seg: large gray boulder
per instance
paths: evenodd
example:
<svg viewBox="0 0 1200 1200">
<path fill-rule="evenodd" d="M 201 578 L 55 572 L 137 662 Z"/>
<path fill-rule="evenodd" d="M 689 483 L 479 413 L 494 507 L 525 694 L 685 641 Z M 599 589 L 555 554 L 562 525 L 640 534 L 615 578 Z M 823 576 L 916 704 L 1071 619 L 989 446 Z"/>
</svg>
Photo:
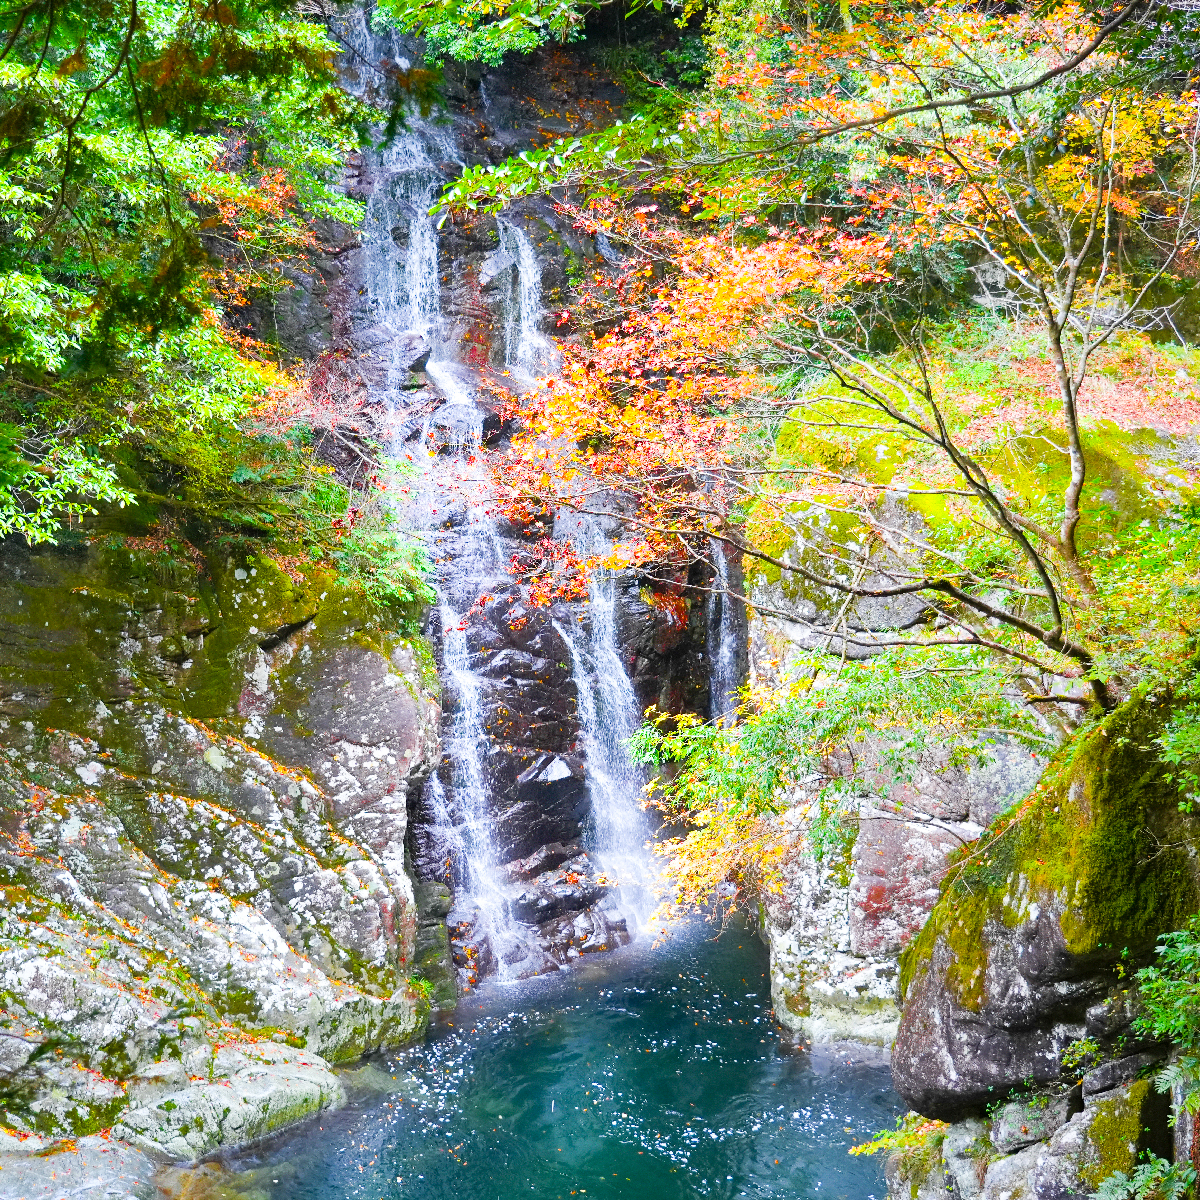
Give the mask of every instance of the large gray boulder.
<svg viewBox="0 0 1200 1200">
<path fill-rule="evenodd" d="M 411 1040 L 423 1028 L 429 1001 L 415 971 L 417 908 L 404 864 L 408 797 L 435 765 L 440 714 L 419 644 L 394 632 L 326 570 L 291 574 L 268 554 L 178 552 L 134 525 L 64 551 L 4 544 L 0 562 L 0 876 L 6 901 L 0 920 L 0 1073 L 7 1079 L 5 1122 L 49 1137 L 78 1139 L 108 1126 L 154 1157 L 187 1159 L 255 1139 L 340 1099 L 330 1065 Z"/>
<path fill-rule="evenodd" d="M 1015 816 L 1002 819 L 947 876 L 927 925 L 903 954 L 901 983 L 904 1006 L 892 1063 L 897 1090 L 916 1111 L 950 1120 L 978 1114 L 1015 1091 L 1076 1081 L 1061 1063 L 1068 1043 L 1087 1036 L 1111 1052 L 1148 1050 L 1130 1030 L 1132 1011 L 1121 980 L 1129 965 L 1151 958 L 1158 933 L 1180 926 L 1197 904 L 1196 821 L 1179 810 L 1177 789 L 1155 757 L 1146 752 L 1164 720 L 1164 706 L 1146 699 L 1131 701 L 1078 740 L 1054 765 Z"/>
</svg>

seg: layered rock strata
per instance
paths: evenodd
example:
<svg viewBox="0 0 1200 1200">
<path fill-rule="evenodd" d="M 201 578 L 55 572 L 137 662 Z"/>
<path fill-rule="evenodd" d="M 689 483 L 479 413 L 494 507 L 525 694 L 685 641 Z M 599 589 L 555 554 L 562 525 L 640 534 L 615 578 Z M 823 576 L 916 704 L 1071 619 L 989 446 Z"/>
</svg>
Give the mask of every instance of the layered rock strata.
<svg viewBox="0 0 1200 1200">
<path fill-rule="evenodd" d="M 342 1092 L 330 1066 L 409 1040 L 424 1027 L 428 985 L 413 980 L 417 910 L 404 862 L 408 791 L 418 788 L 436 761 L 440 712 L 427 668 L 429 648 L 382 627 L 326 572 L 294 577 L 268 554 L 214 544 L 202 555 L 139 513 L 98 526 L 66 548 L 31 550 L 8 541 L 0 552 L 0 867 L 0 1041 L 7 1124 L 47 1137 L 80 1137 L 106 1127 L 155 1159 L 188 1159 L 250 1140 L 337 1102 Z"/>
<path fill-rule="evenodd" d="M 805 842 L 807 797 L 797 790 L 779 823 L 794 849 L 784 867 L 784 888 L 761 896 L 760 929 L 771 950 L 772 996 L 777 1020 L 797 1038 L 808 1041 L 850 1039 L 889 1048 L 899 1028 L 900 953 L 921 930 L 936 903 L 951 856 L 978 837 L 995 815 L 1034 786 L 1044 763 L 1024 749 L 1000 743 L 990 749 L 990 761 L 980 768 L 951 765 L 946 755 L 935 751 L 926 762 L 914 766 L 908 783 L 892 784 L 881 771 L 863 771 L 864 785 L 855 808 L 853 845 L 841 861 L 816 864 Z M 798 654 L 813 649 L 807 627 L 755 614 L 750 623 L 750 669 L 755 683 L 773 686 L 786 677 Z M 750 599 L 766 605 L 778 597 L 756 589 Z M 862 762 L 871 762 L 872 746 L 860 747 Z"/>
</svg>

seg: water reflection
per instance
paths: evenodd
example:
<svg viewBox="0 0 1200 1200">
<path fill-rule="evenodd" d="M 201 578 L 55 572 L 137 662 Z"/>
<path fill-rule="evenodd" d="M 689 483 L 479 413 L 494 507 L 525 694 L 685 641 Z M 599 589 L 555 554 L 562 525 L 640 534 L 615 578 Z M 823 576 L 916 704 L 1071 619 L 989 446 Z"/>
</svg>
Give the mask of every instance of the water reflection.
<svg viewBox="0 0 1200 1200">
<path fill-rule="evenodd" d="M 879 1163 L 847 1157 L 847 1147 L 893 1121 L 899 1109 L 887 1067 L 852 1052 L 786 1053 L 770 1018 L 766 951 L 751 934 L 727 934 L 715 945 L 707 927 L 684 931 L 658 951 L 640 943 L 554 979 L 484 989 L 419 1047 L 346 1073 L 353 1103 L 279 1143 L 192 1182 L 209 1190 L 175 1193 L 208 1200 L 227 1195 L 244 1200 L 343 1200 L 347 1197 L 500 1200 L 519 1195 L 666 1200 L 689 1197 L 883 1197 Z"/>
</svg>

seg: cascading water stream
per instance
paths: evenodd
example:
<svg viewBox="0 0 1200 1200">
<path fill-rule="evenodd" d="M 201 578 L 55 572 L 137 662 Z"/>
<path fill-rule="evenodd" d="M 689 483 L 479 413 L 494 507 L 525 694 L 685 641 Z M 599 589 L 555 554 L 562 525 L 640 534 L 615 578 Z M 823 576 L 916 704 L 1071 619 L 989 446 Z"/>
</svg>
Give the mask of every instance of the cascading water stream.
<svg viewBox="0 0 1200 1200">
<path fill-rule="evenodd" d="M 566 627 L 555 620 L 554 626 L 569 648 L 577 696 L 577 711 L 587 771 L 589 815 L 584 841 L 589 853 L 619 890 L 605 902 L 637 930 L 643 929 L 654 905 L 655 874 L 647 846 L 651 831 L 639 802 L 646 778 L 631 756 L 628 742 L 642 721 L 638 702 L 617 647 L 616 592 L 614 577 L 602 571 L 590 583 L 588 606 L 590 633 L 585 636 L 575 622 Z M 541 269 L 528 235 L 515 225 L 500 221 L 501 252 L 513 258 L 515 275 L 506 312 L 505 344 L 507 364 L 515 376 L 527 378 L 552 368 L 556 349 L 542 331 Z M 598 529 L 590 525 L 585 536 L 597 549 L 605 540 Z"/>
<path fill-rule="evenodd" d="M 708 602 L 708 652 L 710 664 L 710 717 L 722 725 L 732 722 L 732 713 L 738 702 L 738 691 L 743 681 L 741 655 L 744 614 L 733 594 L 729 561 L 724 544 L 714 540 L 710 543 L 715 574 Z"/>
<path fill-rule="evenodd" d="M 652 832 L 639 802 L 646 778 L 630 754 L 629 740 L 641 722 L 637 699 L 617 648 L 614 579 L 606 573 L 594 578 L 589 589 L 590 632 L 556 625 L 570 649 L 574 679 L 577 685 L 580 731 L 587 763 L 590 812 L 585 838 L 590 854 L 618 889 L 610 901 L 634 931 L 643 931 L 654 906 L 656 876 L 647 846 Z"/>
<path fill-rule="evenodd" d="M 465 373 L 445 339 L 441 312 L 438 232 L 430 208 L 445 182 L 430 150 L 432 145 L 448 159 L 456 155 L 444 131 L 432 129 L 410 114 L 408 131 L 392 141 L 372 165 L 377 181 L 368 202 L 363 229 L 364 279 L 373 324 L 389 347 L 383 399 L 395 416 L 392 457 L 410 462 L 416 478 L 406 480 L 409 499 L 398 515 L 407 526 L 425 534 L 439 562 L 433 581 L 438 600 L 436 612 L 442 627 L 442 682 L 453 703 L 443 736 L 449 770 L 447 785 L 436 775 L 428 781 L 424 807 L 432 827 L 425 831 L 475 928 L 475 943 L 484 947 L 484 961 L 472 962 L 468 976 L 492 966 L 503 978 L 507 962 L 518 957 L 522 932 L 511 918 L 507 884 L 496 864 L 485 762 L 487 742 L 481 678 L 472 666 L 467 631 L 469 617 L 480 596 L 508 579 L 503 548 L 494 521 L 479 501 L 487 482 L 477 461 L 484 422 Z M 411 418 L 408 414 L 412 363 L 428 354 L 424 372 L 446 400 L 431 413 L 427 394 Z M 445 513 L 458 510 L 461 517 L 451 529 L 445 528 Z"/>
<path fill-rule="evenodd" d="M 432 344 L 441 340 L 437 234 L 429 209 L 443 182 L 418 132 L 411 131 L 394 139 L 379 155 L 378 169 L 387 177 L 387 184 L 376 188 L 368 201 L 363 228 L 363 242 L 373 250 L 366 258 L 366 282 L 372 303 L 380 306 L 380 315 L 399 333 L 407 331 L 423 335 Z M 389 362 L 389 387 L 396 389 L 407 379 L 408 361 L 399 369 L 394 358 Z M 402 352 L 402 342 L 393 349 L 393 355 Z"/>
<path fill-rule="evenodd" d="M 460 982 L 471 986 L 486 972 L 504 980 L 542 973 L 592 950 L 612 949 L 644 924 L 654 901 L 647 823 L 638 803 L 644 781 L 624 744 L 639 724 L 638 704 L 617 648 L 615 582 L 605 576 L 594 583 L 585 632 L 561 610 L 557 624 L 541 615 L 544 634 L 515 633 L 528 618 L 506 616 L 521 605 L 506 563 L 522 546 L 515 534 L 502 534 L 487 502 L 493 484 L 480 454 L 486 409 L 479 401 L 483 368 L 458 361 L 458 330 L 442 314 L 443 254 L 436 217 L 429 212 L 446 180 L 440 164 L 460 158 L 450 133 L 410 113 L 405 131 L 363 161 L 368 204 L 361 234 L 362 266 L 352 339 L 364 356 L 370 392 L 394 415 L 392 457 L 410 464 L 394 491 L 408 498 L 397 511 L 403 523 L 426 538 L 433 552 L 445 706 L 443 766 L 425 787 L 418 823 L 423 877 L 452 885 L 454 906 L 448 921 Z M 506 373 L 513 385 L 528 389 L 556 366 L 556 349 L 543 330 L 541 262 L 528 232 L 512 217 L 497 221 L 499 243 L 473 278 L 501 308 Z M 513 744 L 507 708 L 547 685 L 542 666 L 562 659 L 555 711 L 522 709 L 533 730 Z M 365 47 L 371 35 L 365 25 L 348 30 Z M 535 729 L 557 725 L 561 730 L 546 743 Z M 484 596 L 498 597 L 499 609 L 483 611 Z M 609 895 L 598 869 L 618 886 Z M 536 835 L 511 824 L 538 823 Z M 437 394 L 420 385 L 420 368 Z M 453 320 L 464 320 L 460 299 Z"/>
<path fill-rule="evenodd" d="M 434 806 L 442 818 L 437 831 L 446 842 L 447 859 L 452 865 L 460 919 L 465 916 L 472 924 L 475 944 L 484 948 L 483 958 L 472 963 L 477 973 L 493 968 L 502 979 L 508 974 L 508 964 L 521 958 L 522 932 L 511 917 L 509 884 L 497 865 L 485 765 L 486 732 L 481 679 L 471 666 L 465 615 L 478 599 L 474 589 L 504 573 L 502 553 L 492 521 L 477 508 L 469 513 L 467 528 L 458 532 L 453 586 L 444 579 L 439 590 L 439 614 L 443 628 L 442 678 L 445 687 L 455 698 L 455 708 L 444 737 L 453 790 L 453 811 L 447 806 L 442 783 L 435 774 L 428 783 Z"/>
<path fill-rule="evenodd" d="M 505 353 L 506 365 L 519 382 L 532 387 L 539 374 L 543 374 L 551 368 L 556 352 L 552 343 L 541 330 L 541 321 L 543 317 L 541 271 L 534 249 L 527 234 L 517 226 L 505 221 L 499 221 L 501 255 L 512 260 L 513 277 L 505 305 Z"/>
</svg>

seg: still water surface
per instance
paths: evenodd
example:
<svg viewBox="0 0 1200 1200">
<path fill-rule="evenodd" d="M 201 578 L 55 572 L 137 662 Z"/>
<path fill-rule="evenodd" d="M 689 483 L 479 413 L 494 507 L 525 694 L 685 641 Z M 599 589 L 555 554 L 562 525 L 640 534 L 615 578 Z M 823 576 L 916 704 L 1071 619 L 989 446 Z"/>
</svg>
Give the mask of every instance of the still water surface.
<svg viewBox="0 0 1200 1200">
<path fill-rule="evenodd" d="M 245 1192 L 279 1200 L 399 1200 L 510 1200 L 514 1197 L 662 1200 L 702 1197 L 844 1198 L 862 1200 L 885 1195 L 878 1161 L 847 1156 L 847 1147 L 892 1124 L 900 1108 L 887 1067 L 850 1052 L 788 1053 L 771 1021 L 766 949 L 750 934 L 726 934 L 714 944 L 708 926 L 684 930 L 657 951 L 642 942 L 553 978 L 478 993 L 420 1046 L 352 1073 L 347 1080 L 358 1096 L 348 1108 L 236 1166 Z"/>
</svg>

